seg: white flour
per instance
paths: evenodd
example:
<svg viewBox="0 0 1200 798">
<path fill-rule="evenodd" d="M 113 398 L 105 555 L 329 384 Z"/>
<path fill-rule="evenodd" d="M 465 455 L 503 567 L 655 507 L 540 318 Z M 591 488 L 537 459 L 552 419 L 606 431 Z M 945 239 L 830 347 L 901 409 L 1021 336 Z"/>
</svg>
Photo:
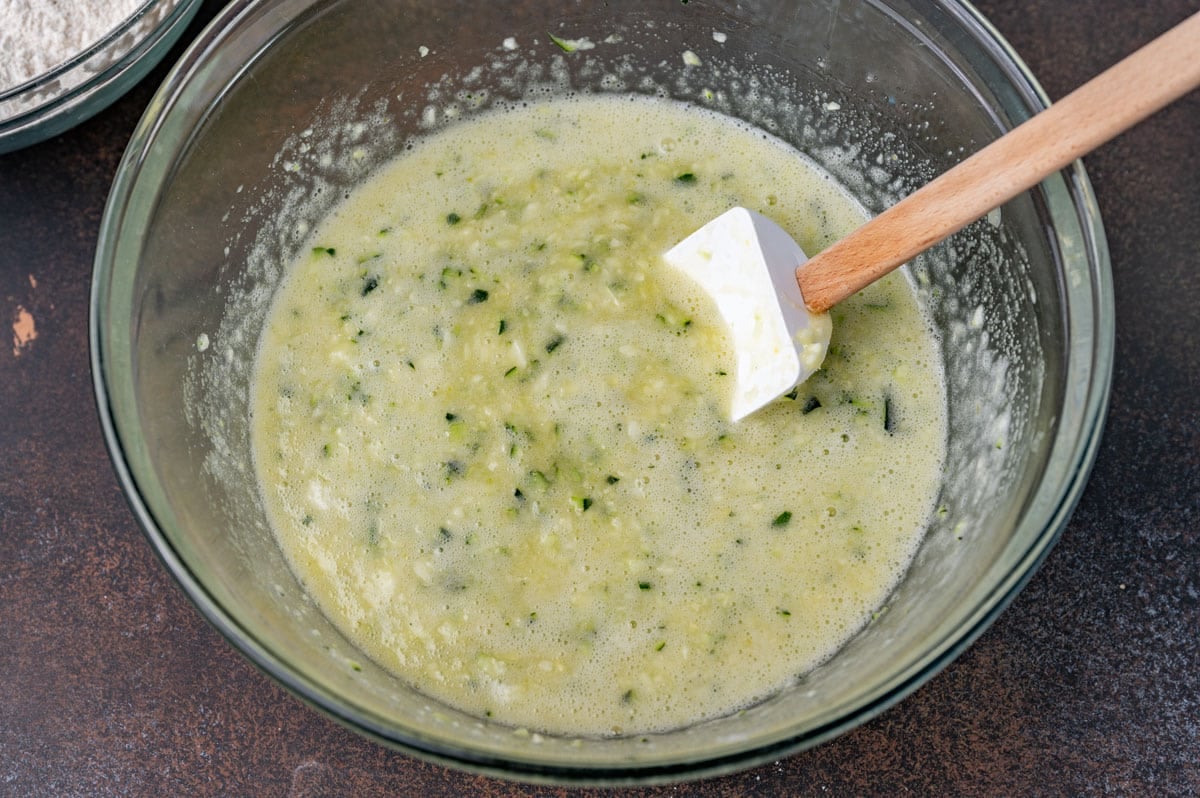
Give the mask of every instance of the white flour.
<svg viewBox="0 0 1200 798">
<path fill-rule="evenodd" d="M 0 91 L 4 91 L 45 73 L 68 60 L 99 41 L 133 15 L 147 0 L 13 0 L 0 0 L 0 64 Z"/>
</svg>

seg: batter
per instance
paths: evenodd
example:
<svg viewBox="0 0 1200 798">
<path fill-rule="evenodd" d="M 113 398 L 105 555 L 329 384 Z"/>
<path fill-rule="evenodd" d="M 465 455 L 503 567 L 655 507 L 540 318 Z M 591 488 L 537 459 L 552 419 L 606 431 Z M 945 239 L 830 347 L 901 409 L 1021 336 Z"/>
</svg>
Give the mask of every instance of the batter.
<svg viewBox="0 0 1200 798">
<path fill-rule="evenodd" d="M 255 451 L 262 493 L 281 546 L 306 587 L 331 619 L 370 656 L 425 693 L 471 713 L 539 731 L 577 735 L 626 734 L 668 729 L 737 710 L 773 693 L 836 651 L 877 610 L 910 561 L 933 507 L 944 455 L 945 399 L 936 342 L 903 275 L 893 274 L 835 309 L 833 341 L 823 369 L 796 391 L 735 425 L 727 421 L 732 353 L 716 309 L 660 260 L 663 251 L 730 206 L 743 205 L 773 217 L 809 252 L 817 252 L 864 221 L 863 213 L 823 171 L 772 137 L 688 105 L 629 97 L 579 97 L 489 113 L 428 136 L 348 198 L 317 230 L 280 290 L 262 339 L 253 391 Z"/>
</svg>

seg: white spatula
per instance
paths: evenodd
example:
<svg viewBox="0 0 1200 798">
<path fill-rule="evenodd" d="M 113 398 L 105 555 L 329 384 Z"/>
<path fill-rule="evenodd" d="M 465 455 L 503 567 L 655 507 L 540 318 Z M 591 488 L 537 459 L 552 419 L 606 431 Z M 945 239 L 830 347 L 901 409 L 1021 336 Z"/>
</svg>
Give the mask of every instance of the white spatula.
<svg viewBox="0 0 1200 798">
<path fill-rule="evenodd" d="M 736 362 L 736 381 L 729 415 L 736 421 L 764 406 L 809 377 L 822 363 L 831 333 L 827 310 L 922 252 L 1200 85 L 1200 16 L 1199 12 L 928 184 L 810 260 L 786 232 L 768 218 L 743 208 L 735 208 L 710 222 L 666 253 L 667 262 L 693 277 L 715 301 L 731 332 Z"/>
</svg>

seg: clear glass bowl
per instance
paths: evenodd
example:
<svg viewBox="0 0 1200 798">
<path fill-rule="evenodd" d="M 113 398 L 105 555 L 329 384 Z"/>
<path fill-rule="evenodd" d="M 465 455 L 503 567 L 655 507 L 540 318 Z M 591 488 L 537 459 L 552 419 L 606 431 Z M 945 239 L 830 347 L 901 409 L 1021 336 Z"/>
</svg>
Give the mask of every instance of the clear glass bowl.
<svg viewBox="0 0 1200 798">
<path fill-rule="evenodd" d="M 150 0 L 103 38 L 52 69 L 15 86 L 0 86 L 0 154 L 31 145 L 63 132 L 87 119 L 116 100 L 148 73 L 163 57 L 184 31 L 201 4 L 201 0 Z M 87 10 L 69 10 L 62 13 L 84 14 Z"/>
<path fill-rule="evenodd" d="M 366 736 L 440 763 L 522 779 L 610 784 L 681 779 L 747 767 L 821 742 L 879 713 L 926 681 L 980 634 L 1028 580 L 1068 520 L 1093 462 L 1106 407 L 1113 352 L 1112 281 L 1102 226 L 1086 176 L 1075 164 L 911 264 L 914 282 L 943 338 L 949 400 L 949 461 L 937 513 L 910 570 L 881 613 L 835 656 L 782 693 L 734 715 L 661 734 L 583 740 L 532 734 L 458 712 L 423 696 L 361 656 L 307 599 L 274 543 L 254 485 L 247 435 L 247 387 L 259 329 L 282 267 L 303 243 L 303 233 L 350 187 L 428 126 L 502 102 L 567 91 L 636 92 L 682 98 L 745 118 L 814 156 L 876 212 L 1045 106 L 1045 96 L 1012 51 L 970 5 L 922 0 L 846 0 L 804 3 L 612 0 L 606 3 L 369 2 L 365 0 L 245 0 L 232 3 L 202 34 L 168 78 L 139 126 L 120 167 L 102 224 L 93 286 L 91 334 L 96 391 L 108 444 L 131 505 L 157 551 L 204 614 L 244 654 L 303 699 Z M 596 45 L 567 54 L 547 33 Z M 683 51 L 693 52 L 702 66 L 684 68 Z"/>
</svg>

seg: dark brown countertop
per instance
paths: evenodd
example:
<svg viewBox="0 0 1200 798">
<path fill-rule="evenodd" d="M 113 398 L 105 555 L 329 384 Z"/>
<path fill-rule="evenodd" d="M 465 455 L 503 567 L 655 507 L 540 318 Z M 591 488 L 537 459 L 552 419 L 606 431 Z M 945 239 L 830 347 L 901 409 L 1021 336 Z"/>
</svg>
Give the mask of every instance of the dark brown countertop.
<svg viewBox="0 0 1200 798">
<path fill-rule="evenodd" d="M 65 135 L 0 160 L 0 518 L 0 795 L 551 795 L 563 792 L 462 775 L 406 757 L 358 737 L 301 704 L 236 653 L 201 617 L 161 565 L 124 502 L 102 441 L 90 380 L 87 331 L 89 280 L 100 216 L 122 149 L 166 67 L 160 67 L 114 106 Z M 1112 254 L 1118 322 L 1111 410 L 1093 476 L 1070 525 L 1038 574 L 993 627 L 955 662 L 896 708 L 824 746 L 748 772 L 685 786 L 646 789 L 644 794 L 1200 795 L 1200 154 L 1200 94 L 1195 93 L 1085 159 L 1105 220 Z M 987 0 L 978 4 L 1056 98 L 1200 7 L 1195 0 L 1030 0 L 1022 3 Z M 207 2 L 186 39 L 218 11 L 218 3 Z"/>
</svg>

